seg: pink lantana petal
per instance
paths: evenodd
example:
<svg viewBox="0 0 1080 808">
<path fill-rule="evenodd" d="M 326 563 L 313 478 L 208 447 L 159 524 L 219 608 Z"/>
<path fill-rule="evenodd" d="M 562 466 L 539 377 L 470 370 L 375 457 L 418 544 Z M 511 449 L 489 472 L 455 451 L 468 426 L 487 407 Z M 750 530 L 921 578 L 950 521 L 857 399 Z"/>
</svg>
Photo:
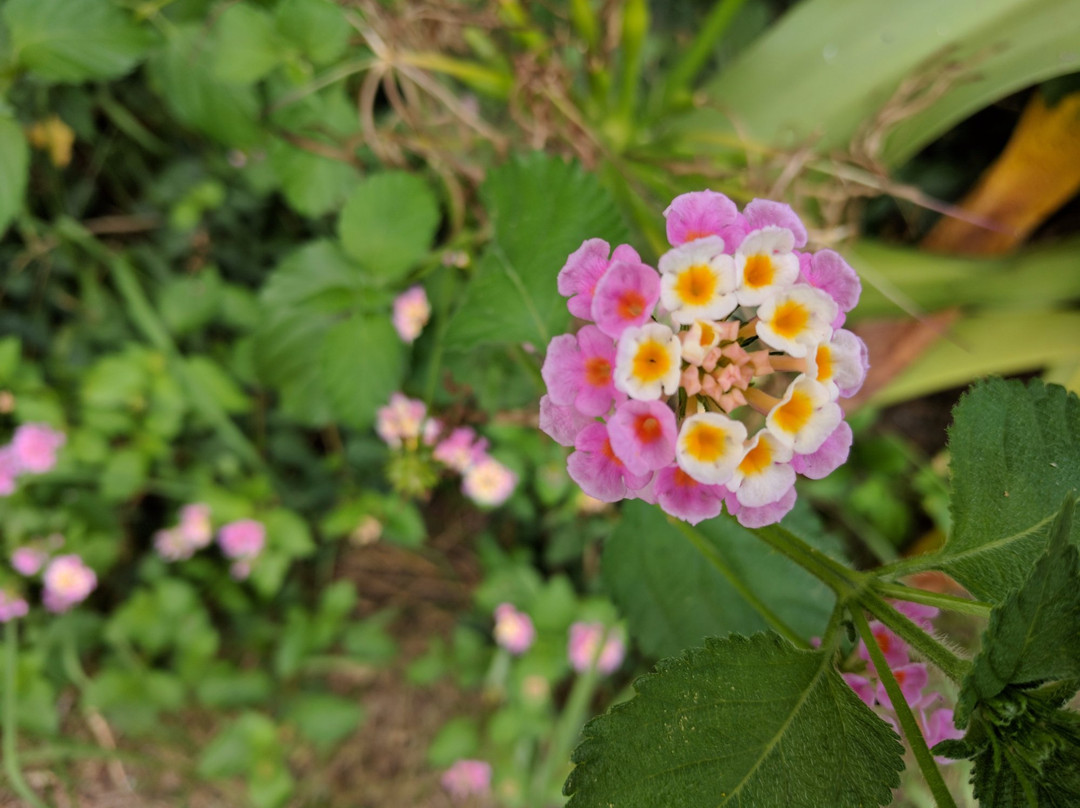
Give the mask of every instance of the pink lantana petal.
<svg viewBox="0 0 1080 808">
<path fill-rule="evenodd" d="M 810 479 L 822 479 L 830 474 L 847 460 L 853 438 L 851 426 L 843 419 L 821 445 L 814 451 L 808 454 L 794 454 L 791 464 L 795 471 Z"/>
<path fill-rule="evenodd" d="M 711 235 L 722 238 L 729 253 L 740 243 L 746 232 L 746 223 L 734 203 L 722 193 L 707 190 L 688 193 L 676 197 L 664 212 L 667 236 L 670 244 L 676 246 Z"/>
<path fill-rule="evenodd" d="M 638 253 L 628 245 L 621 245 L 615 249 L 613 256 L 609 259 L 610 245 L 601 238 L 587 239 L 576 251 L 569 256 L 557 279 L 557 287 L 560 294 L 569 298 L 567 305 L 571 314 L 582 319 L 590 319 L 592 301 L 596 286 L 614 260 L 636 263 L 641 262 Z"/>
<path fill-rule="evenodd" d="M 808 237 L 805 227 L 798 216 L 789 205 L 779 202 L 762 199 L 754 199 L 744 207 L 743 215 L 747 222 L 749 231 L 757 230 L 767 226 L 778 226 L 790 230 L 794 237 L 794 247 L 802 247 L 806 245 Z"/>
<path fill-rule="evenodd" d="M 614 339 L 618 339 L 626 328 L 641 326 L 650 320 L 661 293 L 660 276 L 656 270 L 640 262 L 617 261 L 613 263 L 596 286 L 591 308 L 591 316 L 601 331 Z"/>
<path fill-rule="evenodd" d="M 614 453 L 612 449 L 607 426 L 599 422 L 593 422 L 585 427 L 578 435 L 574 445 L 576 450 L 567 458 L 567 470 L 569 475 L 582 489 L 586 494 L 604 502 L 615 502 L 625 498 L 630 491 L 643 487 L 652 475 L 637 475 L 630 473 Z"/>
<path fill-rule="evenodd" d="M 891 603 L 896 609 L 922 628 L 926 631 L 933 631 L 933 620 L 940 614 L 940 610 L 936 607 L 928 605 L 905 601 L 895 601 Z"/>
<path fill-rule="evenodd" d="M 673 464 L 656 472 L 654 491 L 657 502 L 664 511 L 691 524 L 696 524 L 705 519 L 715 518 L 722 512 L 724 500 L 729 491 L 723 486 L 700 483 L 681 469 L 678 465 Z"/>
<path fill-rule="evenodd" d="M 588 425 L 595 422 L 593 418 L 583 415 L 575 407 L 555 404 L 547 394 L 540 399 L 539 427 L 542 431 L 562 446 L 573 446 L 579 433 Z"/>
<path fill-rule="evenodd" d="M 829 294 L 836 302 L 841 312 L 849 312 L 855 307 L 861 294 L 861 283 L 855 270 L 836 252 L 828 249 L 815 252 L 807 262 L 800 254 L 800 267 L 802 280 Z"/>
<path fill-rule="evenodd" d="M 902 695 L 910 707 L 915 708 L 922 706 L 923 698 L 923 691 L 928 681 L 928 676 L 926 665 L 922 663 L 911 663 L 891 669 L 894 677 L 901 688 Z M 893 705 L 883 684 L 879 681 L 875 693 L 877 701 L 889 710 L 893 709 Z"/>
<path fill-rule="evenodd" d="M 678 435 L 674 412 L 664 403 L 659 401 L 637 401 L 632 400 L 621 403 L 607 423 L 613 451 L 631 473 L 643 474 L 660 469 L 674 462 L 676 442 Z"/>
<path fill-rule="evenodd" d="M 844 680 L 867 706 L 872 707 L 875 705 L 875 689 L 870 680 L 865 677 L 852 673 L 843 673 L 841 675 Z"/>
<path fill-rule="evenodd" d="M 756 507 L 742 506 L 734 495 L 727 498 L 727 506 L 729 511 L 744 528 L 758 528 L 779 522 L 794 506 L 797 497 L 795 488 L 793 487 L 777 501 L 764 506 Z"/>
</svg>

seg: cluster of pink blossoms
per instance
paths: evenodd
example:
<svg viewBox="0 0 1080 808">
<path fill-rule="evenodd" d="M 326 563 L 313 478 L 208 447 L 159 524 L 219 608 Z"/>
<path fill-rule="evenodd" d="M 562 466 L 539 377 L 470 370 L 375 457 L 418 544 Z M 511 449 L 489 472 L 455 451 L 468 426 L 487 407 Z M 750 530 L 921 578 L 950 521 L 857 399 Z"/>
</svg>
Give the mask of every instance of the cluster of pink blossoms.
<svg viewBox="0 0 1080 808">
<path fill-rule="evenodd" d="M 41 574 L 42 584 L 42 602 L 46 609 L 55 613 L 64 612 L 86 599 L 96 587 L 98 582 L 96 574 L 78 555 L 72 553 L 54 556 L 43 546 L 26 545 L 15 549 L 11 557 L 12 568 L 21 576 L 29 578 Z M 29 609 L 27 601 L 20 595 L 0 589 L 0 622 L 6 622 L 12 618 L 25 616 Z M 50 538 L 48 544 L 53 549 L 63 544 L 63 538 L 57 535 Z"/>
<path fill-rule="evenodd" d="M 489 794 L 491 788 L 492 770 L 490 763 L 481 760 L 469 759 L 460 759 L 444 772 L 440 781 L 444 789 L 455 799 L 463 800 L 473 796 L 481 797 Z"/>
<path fill-rule="evenodd" d="M 394 393 L 388 404 L 377 411 L 375 430 L 382 440 L 393 449 L 418 450 L 421 446 L 431 448 L 431 457 L 444 466 L 462 476 L 462 492 L 479 505 L 492 507 L 500 505 L 510 497 L 517 484 L 517 475 L 503 464 L 487 453 L 488 442 L 469 427 L 457 427 L 446 433 L 441 422 L 428 416 L 425 404 L 421 401 L 409 398 L 401 393 Z"/>
<path fill-rule="evenodd" d="M 181 508 L 178 525 L 157 531 L 154 535 L 154 546 L 160 556 L 169 563 L 189 559 L 199 550 L 209 546 L 214 536 L 210 507 L 202 503 L 192 503 Z M 235 579 L 242 580 L 249 576 L 252 563 L 264 549 L 266 536 L 265 526 L 255 519 L 242 519 L 225 524 L 217 531 L 217 542 L 224 556 L 232 561 L 230 572 Z"/>
<path fill-rule="evenodd" d="M 53 429 L 46 424 L 29 423 L 17 426 L 10 443 L 0 447 L 0 496 L 8 496 L 14 492 L 17 478 L 26 474 L 42 474 L 51 470 L 56 464 L 58 450 L 66 442 L 66 437 L 63 433 Z"/>
<path fill-rule="evenodd" d="M 926 690 L 929 679 L 926 664 L 911 661 L 909 647 L 900 637 L 878 621 L 872 621 L 870 626 L 873 636 L 902 692 L 904 699 L 915 713 L 927 744 L 932 747 L 943 740 L 960 738 L 964 733 L 954 727 L 952 708 L 941 706 L 942 698 L 940 694 Z M 871 659 L 865 644 L 860 640 L 856 650 L 857 657 L 866 664 L 863 673 L 846 673 L 841 675 L 863 702 L 875 709 L 900 732 L 898 723 L 894 718 L 894 708 Z M 926 631 L 933 631 L 932 621 L 939 613 L 938 608 L 907 602 L 894 603 L 897 609 Z"/>
<path fill-rule="evenodd" d="M 430 318 L 431 314 L 431 307 L 423 287 L 418 285 L 412 287 L 394 299 L 393 308 L 392 323 L 400 338 L 407 343 L 412 343 L 417 339 Z"/>
<path fill-rule="evenodd" d="M 570 626 L 568 637 L 567 654 L 571 667 L 580 674 L 586 671 L 595 663 L 597 671 L 605 675 L 613 672 L 621 665 L 626 653 L 625 639 L 620 629 L 610 629 L 600 622 L 590 622 L 578 621 Z M 535 627 L 529 615 L 508 603 L 500 603 L 494 611 L 495 624 L 493 634 L 496 643 L 515 655 L 524 654 L 532 645 L 536 637 Z"/>
<path fill-rule="evenodd" d="M 660 257 L 657 270 L 645 264 L 632 247 L 590 238 L 570 256 L 557 279 L 572 315 L 589 322 L 576 333 L 556 336 L 549 344 L 542 374 L 548 389 L 540 404 L 540 426 L 552 439 L 575 449 L 568 459 L 568 472 L 587 494 L 606 503 L 635 497 L 661 506 L 667 513 L 692 523 L 720 515 L 724 505 L 747 528 L 778 522 L 794 505 L 796 475 L 823 478 L 846 460 L 853 436 L 837 400 L 859 390 L 868 367 L 866 346 L 855 334 L 840 327 L 860 296 L 861 286 L 855 271 L 834 251 L 805 252 L 807 230 L 787 204 L 755 199 L 741 211 L 722 193 L 703 191 L 678 196 L 664 213 L 670 249 Z"/>
</svg>

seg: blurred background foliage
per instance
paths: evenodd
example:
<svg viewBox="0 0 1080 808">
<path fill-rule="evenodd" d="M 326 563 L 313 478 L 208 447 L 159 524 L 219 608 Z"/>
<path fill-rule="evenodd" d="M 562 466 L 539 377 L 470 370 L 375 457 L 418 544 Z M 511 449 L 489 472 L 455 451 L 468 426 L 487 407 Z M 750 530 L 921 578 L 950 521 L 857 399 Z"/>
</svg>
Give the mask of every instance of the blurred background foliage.
<svg viewBox="0 0 1080 808">
<path fill-rule="evenodd" d="M 1076 0 L 918 0 L 893 4 L 840 0 L 453 2 L 446 0 L 6 0 L 0 11 L 0 404 L 5 434 L 14 423 L 47 422 L 69 435 L 61 466 L 39 484 L 0 502 L 0 528 L 7 551 L 31 537 L 60 532 L 106 579 L 93 610 L 28 623 L 18 669 L 21 727 L 40 741 L 37 761 L 126 760 L 113 737 L 157 733 L 199 761 L 186 776 L 232 785 L 256 806 L 345 798 L 356 781 L 313 782 L 313 774 L 366 720 L 360 690 L 400 662 L 397 643 L 409 646 L 409 682 L 426 687 L 450 671 L 471 687 L 491 662 L 485 636 L 496 581 L 541 571 L 564 583 L 549 593 L 561 632 L 579 607 L 607 613 L 613 600 L 633 620 L 635 577 L 597 574 L 601 536 L 626 534 L 604 569 L 634 569 L 632 534 L 656 512 L 584 516 L 562 468 L 562 452 L 534 432 L 540 351 L 569 321 L 553 280 L 566 255 L 589 236 L 641 245 L 648 261 L 664 249 L 663 210 L 675 194 L 708 187 L 743 203 L 759 195 L 789 201 L 811 225 L 811 242 L 841 251 L 863 277 L 864 296 L 849 320 L 871 347 L 873 373 L 859 398 L 853 462 L 804 491 L 860 562 L 886 561 L 939 540 L 948 527 L 942 445 L 955 390 L 986 374 L 1037 374 L 1080 391 L 1080 205 L 1080 2 Z M 371 432 L 376 409 L 400 389 L 424 399 L 448 424 L 482 426 L 523 483 L 504 509 L 477 514 L 443 483 L 426 502 L 400 496 L 387 481 L 388 450 Z M 245 586 L 205 558 L 171 569 L 151 552 L 149 537 L 186 501 L 208 502 L 220 520 L 258 515 L 268 526 L 269 548 Z M 433 322 L 413 346 L 399 341 L 388 318 L 395 295 L 422 282 L 433 304 Z M 409 594 L 464 622 L 429 646 L 446 621 L 418 625 L 424 642 L 403 639 L 417 613 Z M 442 766 L 477 744 L 468 728 L 415 764 Z M 501 731 L 542 739 L 545 719 L 519 704 Z M 738 594 L 704 579 L 712 616 L 742 612 Z M 373 562 L 358 528 L 371 517 L 396 555 Z M 643 659 L 671 650 L 654 627 L 638 638 Z M 734 549 L 732 563 L 754 566 L 736 536 L 702 538 Z M 407 570 L 408 586 L 378 588 L 390 562 Z M 436 595 L 415 595 L 433 568 Z M 78 707 L 59 710 L 60 694 L 74 692 Z M 753 631 L 752 609 L 732 627 Z M 88 728 L 65 740 L 79 714 Z M 508 805 L 529 798 L 509 788 Z"/>
</svg>

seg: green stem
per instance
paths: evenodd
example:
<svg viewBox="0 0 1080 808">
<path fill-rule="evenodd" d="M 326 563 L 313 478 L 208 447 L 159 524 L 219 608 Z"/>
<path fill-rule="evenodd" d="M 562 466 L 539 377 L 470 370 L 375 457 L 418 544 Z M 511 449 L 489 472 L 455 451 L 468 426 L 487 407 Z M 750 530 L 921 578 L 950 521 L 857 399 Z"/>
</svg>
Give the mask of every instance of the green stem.
<svg viewBox="0 0 1080 808">
<path fill-rule="evenodd" d="M 690 86 L 715 51 L 718 43 L 727 31 L 735 16 L 745 3 L 745 0 L 720 0 L 714 4 L 690 46 L 672 68 L 669 73 L 664 91 L 665 104 L 678 104 L 688 95 Z"/>
<path fill-rule="evenodd" d="M 779 524 L 774 524 L 752 530 L 752 532 L 773 548 L 801 566 L 832 589 L 840 599 L 846 599 L 865 588 L 868 576 L 851 569 L 814 548 Z"/>
<path fill-rule="evenodd" d="M 897 634 L 901 639 L 940 669 L 953 681 L 958 684 L 962 683 L 971 668 L 971 663 L 953 653 L 888 603 L 874 591 L 869 590 L 861 592 L 856 599 L 859 604 L 875 615 L 880 622 Z"/>
<path fill-rule="evenodd" d="M 917 762 L 936 801 L 938 808 L 956 808 L 956 804 L 943 779 L 908 703 L 904 697 L 901 688 L 873 634 L 861 608 L 855 607 L 851 613 L 859 633 L 862 637 L 880 680 L 888 695 L 905 737 L 913 752 Z"/>
<path fill-rule="evenodd" d="M 875 570 L 875 577 L 893 579 L 924 571 L 935 567 L 938 559 L 938 553 L 934 552 L 905 558 L 883 565 Z"/>
<path fill-rule="evenodd" d="M 3 731 L 3 762 L 5 774 L 12 788 L 25 803 L 35 808 L 47 808 L 25 781 L 18 761 L 17 750 L 17 665 L 18 653 L 17 618 L 8 621 L 5 625 L 5 673 Z"/>
<path fill-rule="evenodd" d="M 623 10 L 623 22 L 621 39 L 622 69 L 620 80 L 618 112 L 620 120 L 625 123 L 632 122 L 637 93 L 642 71 L 642 51 L 651 20 L 647 0 L 626 0 Z"/>
<path fill-rule="evenodd" d="M 918 589 L 897 583 L 876 580 L 873 584 L 873 589 L 885 598 L 903 600 L 936 607 L 947 610 L 980 617 L 988 618 L 993 608 L 992 604 L 945 594 Z"/>
<path fill-rule="evenodd" d="M 811 645 L 792 628 L 774 611 L 752 591 L 728 564 L 713 543 L 687 523 L 680 520 L 674 520 L 676 526 L 727 581 L 743 599 L 763 617 L 768 624 L 798 648 L 809 649 Z"/>
</svg>

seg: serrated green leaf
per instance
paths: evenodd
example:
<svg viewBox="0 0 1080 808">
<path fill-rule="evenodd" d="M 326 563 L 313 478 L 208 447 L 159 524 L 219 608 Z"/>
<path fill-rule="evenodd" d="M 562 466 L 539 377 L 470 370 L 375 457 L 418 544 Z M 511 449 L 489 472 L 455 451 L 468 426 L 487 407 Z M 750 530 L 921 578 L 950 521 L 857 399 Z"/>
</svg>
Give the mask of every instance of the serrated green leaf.
<svg viewBox="0 0 1080 808">
<path fill-rule="evenodd" d="M 637 501 L 625 504 L 619 524 L 604 547 L 603 571 L 606 585 L 630 624 L 632 635 L 645 652 L 658 656 L 670 655 L 701 642 L 702 638 L 732 632 L 750 634 L 770 626 L 743 591 L 749 590 L 803 637 L 820 636 L 832 610 L 833 596 L 824 585 L 726 516 L 691 527 L 668 518 L 659 508 Z M 693 530 L 729 568 L 731 578 L 720 572 L 684 532 Z"/>
<path fill-rule="evenodd" d="M 145 55 L 153 40 L 150 31 L 138 25 L 117 5 L 107 0 L 80 0 L 76 8 L 69 0 L 8 0 L 3 10 L 3 19 L 7 23 L 17 63 L 47 81 L 76 83 L 88 80 L 117 78 L 129 72 Z"/>
<path fill-rule="evenodd" d="M 1012 594 L 993 610 L 979 653 L 962 687 L 955 718 L 963 726 L 977 703 L 995 698 L 1009 685 L 1029 685 L 1042 682 L 1080 677 L 1080 564 L 1078 550 L 1067 541 L 1072 525 L 1075 502 L 1071 493 L 1053 522 L 1048 549 L 1036 564 L 1021 588 Z"/>
<path fill-rule="evenodd" d="M 705 646 L 659 663 L 655 672 L 635 682 L 636 697 L 586 724 L 583 740 L 572 755 L 576 766 L 564 788 L 571 798 L 566 808 L 604 808 L 646 805 L 656 808 L 718 808 L 725 806 L 784 806 L 788 808 L 865 808 L 889 803 L 903 767 L 902 748 L 894 732 L 855 695 L 832 666 L 830 652 L 797 650 L 774 634 L 707 640 Z"/>
<path fill-rule="evenodd" d="M 283 49 L 271 16 L 260 9 L 244 3 L 238 3 L 229 6 L 223 11 L 213 29 L 214 43 L 212 66 L 214 75 L 221 81 L 238 84 L 252 84 L 278 66 L 283 54 Z"/>
<path fill-rule="evenodd" d="M 322 354 L 322 369 L 328 402 L 336 419 L 351 426 L 365 428 L 373 424 L 377 408 L 385 404 L 393 392 L 400 389 L 405 367 L 404 347 L 397 335 L 388 317 L 360 315 L 352 317 L 335 325 L 327 332 Z"/>
<path fill-rule="evenodd" d="M 23 207 L 29 169 L 29 147 L 19 123 L 11 118 L 0 116 L 0 236 L 2 236 L 10 223 Z"/>
<path fill-rule="evenodd" d="M 213 360 L 206 356 L 197 355 L 189 357 L 184 360 L 190 378 L 207 392 L 226 413 L 244 413 L 251 411 L 252 401 L 226 371 Z"/>
<path fill-rule="evenodd" d="M 537 152 L 514 160 L 490 172 L 482 188 L 482 196 L 494 228 L 493 241 L 479 261 L 475 275 L 466 290 L 463 301 L 446 330 L 445 345 L 448 350 L 463 351 L 485 344 L 510 344 L 528 342 L 541 349 L 556 334 L 566 329 L 570 319 L 565 300 L 557 292 L 556 279 L 568 256 L 588 238 L 604 238 L 614 246 L 626 237 L 625 225 L 612 198 L 594 175 L 586 173 L 579 165 Z"/>
<path fill-rule="evenodd" d="M 375 276 L 387 280 L 397 280 L 426 255 L 439 224 L 440 215 L 437 200 L 424 180 L 416 175 L 398 171 L 374 174 L 364 179 L 352 192 L 341 213 L 338 230 L 345 251 Z"/>
<path fill-rule="evenodd" d="M 201 23 L 176 27 L 170 34 L 166 47 L 148 62 L 151 84 L 179 122 L 200 130 L 226 145 L 248 149 L 261 140 L 262 134 L 258 123 L 259 101 L 252 87 L 225 83 L 216 78 L 209 63 L 207 35 Z"/>
<path fill-rule="evenodd" d="M 338 6 L 328 0 L 284 0 L 276 10 L 276 20 L 279 31 L 296 45 L 312 63 L 318 66 L 331 64 L 343 55 L 347 47 L 351 29 Z"/>
<path fill-rule="evenodd" d="M 1080 490 L 1080 399 L 1058 386 L 1034 380 L 1028 384 L 994 379 L 974 386 L 954 409 L 954 423 L 949 432 L 953 491 L 952 502 L 953 532 L 934 564 L 954 577 L 978 598 L 997 604 L 1019 587 L 1047 545 L 1050 527 L 1067 492 Z M 1077 542 L 1077 524 L 1073 524 L 1072 541 Z"/>
</svg>

